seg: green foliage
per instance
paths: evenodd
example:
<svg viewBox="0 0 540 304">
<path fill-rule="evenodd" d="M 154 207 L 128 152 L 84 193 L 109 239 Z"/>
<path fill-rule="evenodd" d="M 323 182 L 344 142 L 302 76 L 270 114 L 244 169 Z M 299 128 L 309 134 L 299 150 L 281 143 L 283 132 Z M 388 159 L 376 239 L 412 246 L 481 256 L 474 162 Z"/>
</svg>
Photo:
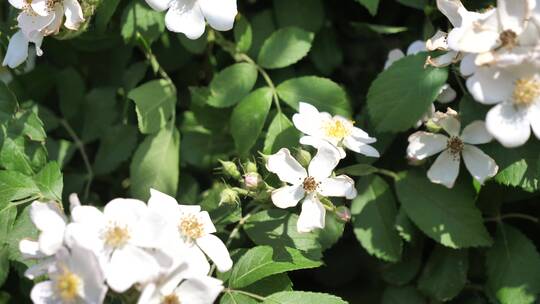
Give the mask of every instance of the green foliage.
<svg viewBox="0 0 540 304">
<path fill-rule="evenodd" d="M 249 94 L 249 93 L 254 86 L 257 79 L 257 70 L 253 65 L 246 63 L 238 63 L 226 68 L 223 70 L 213 78 L 210 84 L 210 90 L 211 94 L 207 101 L 210 106 L 221 108 L 233 106 Z M 231 79 L 235 79 L 235 81 L 230 81 Z"/>
<path fill-rule="evenodd" d="M 286 291 L 274 294 L 266 298 L 263 304 L 306 304 L 310 303 L 331 304 L 345 304 L 347 303 L 340 298 L 335 296 L 321 293 L 304 292 L 294 291 Z"/>
<path fill-rule="evenodd" d="M 297 62 L 307 55 L 312 45 L 314 35 L 311 33 L 295 27 L 287 27 L 274 32 L 263 44 L 258 57 L 258 62 L 262 67 L 270 69 L 283 68 L 293 64 Z"/>
</svg>

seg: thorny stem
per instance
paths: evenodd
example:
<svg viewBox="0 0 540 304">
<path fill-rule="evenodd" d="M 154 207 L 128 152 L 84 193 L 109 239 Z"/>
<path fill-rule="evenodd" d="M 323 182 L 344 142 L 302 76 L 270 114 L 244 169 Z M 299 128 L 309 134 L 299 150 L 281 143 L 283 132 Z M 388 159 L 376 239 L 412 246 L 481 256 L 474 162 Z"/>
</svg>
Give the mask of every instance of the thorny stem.
<svg viewBox="0 0 540 304">
<path fill-rule="evenodd" d="M 505 219 L 522 219 L 530 221 L 535 223 L 539 223 L 539 219 L 535 217 L 529 215 L 517 213 L 507 213 L 509 214 L 505 214 L 493 217 L 483 219 L 487 222 L 500 222 Z"/>
<path fill-rule="evenodd" d="M 88 180 L 85 187 L 84 194 L 84 200 L 88 199 L 90 189 L 94 176 L 92 168 L 88 156 L 84 147 L 84 144 L 69 124 L 64 118 L 59 121 L 66 130 L 74 142 L 75 145 L 78 149 L 83 159 L 87 172 L 87 176 Z"/>
<path fill-rule="evenodd" d="M 236 290 L 228 288 L 226 288 L 222 291 L 225 293 L 236 293 L 245 295 L 258 300 L 260 301 L 264 301 L 266 298 L 262 296 L 252 293 L 240 290 Z"/>
<path fill-rule="evenodd" d="M 239 52 L 235 47 L 234 43 L 228 41 L 219 33 L 214 31 L 215 42 L 221 46 L 226 51 L 237 61 L 241 61 L 246 62 L 254 66 L 261 75 L 267 84 L 270 88 L 272 92 L 274 102 L 279 113 L 282 112 L 275 84 L 271 79 L 267 72 L 261 67 L 251 58 L 247 54 Z"/>
</svg>

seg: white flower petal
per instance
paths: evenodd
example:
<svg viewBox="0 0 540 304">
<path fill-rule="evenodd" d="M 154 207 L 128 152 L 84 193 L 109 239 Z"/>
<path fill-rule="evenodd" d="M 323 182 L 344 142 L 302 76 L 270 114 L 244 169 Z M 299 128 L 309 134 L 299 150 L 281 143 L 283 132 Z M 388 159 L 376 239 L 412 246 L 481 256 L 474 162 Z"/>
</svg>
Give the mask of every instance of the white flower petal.
<svg viewBox="0 0 540 304">
<path fill-rule="evenodd" d="M 39 15 L 42 16 L 46 16 L 50 15 L 49 5 L 50 1 L 46 0 L 32 0 L 30 3 L 30 5 L 33 11 Z"/>
<path fill-rule="evenodd" d="M 460 71 L 463 76 L 469 76 L 475 73 L 477 69 L 477 67 L 475 63 L 476 58 L 476 54 L 466 54 L 463 58 L 460 63 Z"/>
<path fill-rule="evenodd" d="M 202 223 L 204 228 L 204 232 L 207 234 L 215 233 L 217 231 L 214 225 L 208 212 L 206 211 L 201 211 L 197 216 L 198 219 L 200 223 Z"/>
<path fill-rule="evenodd" d="M 440 114 L 442 115 L 437 115 L 433 120 L 434 122 L 442 128 L 451 136 L 459 136 L 459 135 L 461 131 L 461 124 L 459 120 L 453 115 L 449 114 Z"/>
<path fill-rule="evenodd" d="M 188 266 L 185 272 L 190 275 L 206 275 L 210 269 L 210 265 L 204 253 L 198 246 L 194 245 L 187 249 L 179 253 L 184 257 L 184 258 Z"/>
<path fill-rule="evenodd" d="M 63 5 L 64 3 L 64 11 L 66 18 L 64 25 L 67 28 L 73 30 L 78 30 L 81 24 L 84 20 L 82 9 L 78 1 L 76 0 L 64 0 Z"/>
<path fill-rule="evenodd" d="M 31 266 L 25 270 L 24 275 L 27 279 L 33 280 L 48 273 L 49 269 L 54 266 L 55 262 L 54 258 L 53 257 L 49 257 L 39 261 L 39 262 Z"/>
<path fill-rule="evenodd" d="M 67 225 L 65 232 L 65 236 L 66 244 L 71 247 L 75 244 L 82 247 L 87 249 L 92 250 L 97 253 L 103 249 L 103 241 L 100 237 L 100 230 L 105 226 L 95 226 L 91 224 L 83 224 L 74 222 Z"/>
<path fill-rule="evenodd" d="M 409 144 L 407 148 L 407 157 L 413 159 L 417 160 L 421 160 L 438 153 L 442 151 L 447 147 L 448 137 L 440 134 L 435 134 L 422 131 L 419 131 L 414 133 L 408 138 Z"/>
<path fill-rule="evenodd" d="M 144 215 L 139 218 L 136 224 L 132 229 L 130 242 L 140 247 L 145 248 L 159 248 L 163 243 L 167 241 L 168 234 L 164 231 L 169 228 L 168 224 L 170 224 L 159 214 L 150 210 L 148 210 Z"/>
<path fill-rule="evenodd" d="M 331 175 L 334 169 L 337 165 L 342 157 L 340 151 L 336 147 L 331 144 L 327 142 L 321 142 L 318 148 L 316 155 L 312 159 L 308 167 L 308 174 L 313 177 L 317 180 L 321 180 Z"/>
<path fill-rule="evenodd" d="M 28 46 L 29 42 L 22 32 L 23 31 L 18 31 L 10 38 L 8 48 L 2 64 L 4 66 L 8 66 L 13 69 L 23 63 L 27 59 L 28 55 Z"/>
<path fill-rule="evenodd" d="M 308 195 L 302 203 L 302 209 L 298 219 L 297 226 L 297 231 L 301 233 L 305 233 L 310 232 L 317 228 L 323 229 L 325 225 L 325 216 L 326 210 L 322 204 L 315 195 Z"/>
<path fill-rule="evenodd" d="M 70 270 L 80 278 L 84 282 L 83 287 L 83 292 L 82 292 L 84 300 L 88 303 L 103 303 L 103 301 L 107 292 L 107 288 L 104 283 L 104 276 L 100 265 L 95 255 L 89 250 L 74 245 L 71 249 Z"/>
<path fill-rule="evenodd" d="M 150 197 L 148 201 L 148 208 L 162 216 L 165 220 L 171 223 L 177 221 L 181 213 L 181 209 L 176 199 L 166 194 L 154 189 L 150 189 Z M 196 213 L 200 212 L 197 209 Z"/>
<path fill-rule="evenodd" d="M 527 112 L 516 108 L 511 103 L 503 103 L 493 107 L 488 113 L 486 117 L 486 127 L 489 133 L 491 133 L 504 147 L 517 147 L 526 143 L 530 136 L 531 130 L 530 124 L 527 118 Z"/>
<path fill-rule="evenodd" d="M 110 261 L 105 270 L 105 274 L 107 282 L 111 289 L 122 294 L 134 284 L 138 282 L 143 283 L 150 281 L 158 275 L 159 266 L 154 258 L 148 253 L 141 249 L 134 246 L 127 245 L 120 249 L 115 250 L 112 255 Z"/>
<path fill-rule="evenodd" d="M 538 101 L 537 103 L 531 106 L 528 110 L 528 119 L 532 128 L 533 131 L 537 138 L 540 139 L 540 104 Z"/>
<path fill-rule="evenodd" d="M 66 224 L 65 217 L 60 210 L 56 203 L 43 203 L 38 201 L 34 201 L 31 205 L 29 211 L 30 217 L 36 228 L 41 231 L 48 230 L 55 230 L 64 229 Z"/>
<path fill-rule="evenodd" d="M 498 168 L 494 160 L 482 151 L 476 147 L 471 145 L 465 145 L 462 154 L 466 167 L 470 173 L 479 183 L 483 184 L 485 180 L 494 176 L 497 174 Z"/>
<path fill-rule="evenodd" d="M 21 29 L 25 35 L 29 36 L 31 32 L 39 31 L 45 28 L 53 22 L 55 18 L 55 14 L 53 11 L 50 15 L 42 16 L 35 14 L 30 14 L 26 12 L 21 12 L 17 18 L 18 24 Z"/>
<path fill-rule="evenodd" d="M 499 20 L 502 26 L 502 30 L 511 30 L 515 33 L 519 35 L 523 30 L 525 24 L 530 15 L 530 9 L 529 4 L 530 0 L 497 0 L 497 12 L 499 16 Z"/>
<path fill-rule="evenodd" d="M 108 221 L 112 221 L 122 225 L 136 226 L 140 218 L 146 215 L 148 211 L 147 206 L 144 202 L 135 199 L 131 199 L 117 198 L 107 203 L 103 210 L 103 213 Z"/>
<path fill-rule="evenodd" d="M 105 224 L 105 219 L 103 214 L 100 210 L 92 206 L 83 205 L 72 208 L 74 209 L 71 212 L 71 217 L 73 222 L 89 224 L 96 225 L 100 226 Z"/>
<path fill-rule="evenodd" d="M 277 174 L 281 181 L 283 181 L 292 184 L 298 184 L 302 182 L 307 176 L 307 172 L 291 155 L 289 149 L 283 148 L 276 153 L 268 157 L 266 167 L 268 171 Z"/>
<path fill-rule="evenodd" d="M 227 31 L 233 28 L 234 20 L 238 12 L 236 0 L 198 0 L 201 10 L 207 21 L 211 27 L 219 31 Z"/>
<path fill-rule="evenodd" d="M 459 173 L 460 161 L 460 156 L 452 154 L 449 150 L 445 150 L 439 155 L 429 170 L 427 174 L 429 179 L 434 183 L 441 184 L 448 188 L 452 188 L 457 178 Z"/>
<path fill-rule="evenodd" d="M 435 34 L 434 36 L 427 40 L 425 44 L 425 48 L 430 51 L 441 50 L 448 50 L 447 37 L 447 33 L 440 30 L 438 30 Z"/>
<path fill-rule="evenodd" d="M 510 100 L 514 89 L 514 80 L 511 74 L 495 68 L 483 67 L 477 69 L 476 73 L 471 77 L 467 79 L 466 84 L 469 91 L 478 102 L 485 104 L 495 104 L 506 100 Z"/>
<path fill-rule="evenodd" d="M 425 42 L 420 40 L 417 40 L 410 44 L 407 50 L 406 54 L 409 55 L 413 55 L 417 54 L 421 52 L 427 51 Z"/>
<path fill-rule="evenodd" d="M 304 197 L 305 193 L 302 184 L 290 186 L 285 186 L 281 188 L 272 191 L 271 197 L 274 204 L 276 206 L 283 209 L 296 206 L 300 200 Z"/>
<path fill-rule="evenodd" d="M 217 268 L 220 272 L 225 272 L 231 269 L 233 263 L 230 257 L 230 255 L 224 243 L 216 235 L 208 234 L 196 240 L 197 245 L 201 248 L 204 253 L 216 264 Z"/>
<path fill-rule="evenodd" d="M 54 283 L 51 281 L 44 281 L 36 284 L 32 289 L 30 295 L 31 300 L 35 304 L 50 304 L 55 302 L 50 301 L 56 297 Z"/>
<path fill-rule="evenodd" d="M 25 258 L 34 259 L 41 258 L 45 256 L 43 253 L 39 251 L 39 243 L 35 241 L 33 241 L 26 239 L 22 239 L 19 243 L 19 250 L 23 256 Z"/>
<path fill-rule="evenodd" d="M 170 6 L 171 4 L 171 0 L 146 0 L 147 4 L 153 9 L 159 12 L 160 12 L 167 10 Z"/>
<path fill-rule="evenodd" d="M 357 153 L 359 153 L 369 157 L 373 157 L 377 158 L 380 157 L 380 153 L 373 147 L 360 141 L 353 137 L 346 137 L 343 142 L 343 145 L 349 149 Z"/>
<path fill-rule="evenodd" d="M 223 289 L 223 283 L 219 280 L 211 277 L 203 276 L 198 277 L 191 277 L 186 280 L 176 289 L 176 293 L 183 303 L 190 304 L 203 304 L 214 303 L 217 298 Z"/>
<path fill-rule="evenodd" d="M 487 131 L 485 121 L 475 121 L 465 127 L 462 133 L 461 138 L 464 143 L 473 144 L 473 145 L 482 144 L 488 143 L 493 140 L 493 136 Z"/>
<path fill-rule="evenodd" d="M 26 0 L 9 0 L 9 3 L 14 7 L 20 10 L 24 8 L 27 3 Z"/>
<path fill-rule="evenodd" d="M 63 245 L 64 233 L 65 227 L 62 227 L 62 229 L 54 230 L 46 230 L 40 233 L 39 238 L 40 251 L 47 255 L 52 255 L 58 251 Z"/>
<path fill-rule="evenodd" d="M 190 39 L 197 39 L 202 36 L 205 30 L 205 24 L 204 17 L 198 4 L 198 2 L 193 2 L 186 0 L 177 0 L 171 3 L 171 6 L 166 14 L 165 21 L 166 27 L 171 31 L 185 34 Z"/>
<path fill-rule="evenodd" d="M 357 196 L 357 192 L 355 188 L 355 184 L 353 180 L 349 177 L 345 175 L 341 175 L 336 177 L 332 177 L 322 180 L 317 189 L 318 193 L 325 197 L 344 197 L 347 199 L 353 199 Z"/>
<path fill-rule="evenodd" d="M 477 31 L 479 22 L 483 22 L 482 28 L 489 27 L 486 25 L 493 21 L 489 19 L 494 19 L 496 23 L 496 18 L 495 10 L 491 10 L 482 14 L 471 13 L 472 18 L 468 18 L 467 24 L 463 27 L 453 29 L 449 32 L 447 40 L 450 49 L 463 52 L 472 53 L 481 53 L 489 51 L 497 47 L 499 40 L 499 33 L 496 26 L 483 30 Z"/>
<path fill-rule="evenodd" d="M 321 127 L 321 116 L 318 110 L 310 104 L 301 102 L 299 104 L 299 112 L 293 115 L 292 120 L 295 127 L 300 131 L 305 134 L 313 136 L 319 136 L 320 131 Z"/>
<path fill-rule="evenodd" d="M 460 27 L 462 24 L 462 10 L 466 10 L 460 0 L 437 0 L 437 6 L 440 12 L 443 13 L 454 27 Z"/>
<path fill-rule="evenodd" d="M 457 93 L 449 84 L 445 84 L 441 89 L 441 93 L 440 91 L 438 98 L 437 96 L 437 101 L 444 104 L 449 103 L 455 100 Z"/>
<path fill-rule="evenodd" d="M 388 54 L 388 56 L 384 66 L 384 70 L 388 69 L 391 65 L 400 59 L 406 56 L 405 55 L 400 49 L 392 49 Z"/>
<path fill-rule="evenodd" d="M 367 144 L 373 143 L 377 142 L 377 139 L 373 137 L 369 136 L 369 134 L 365 131 L 360 128 L 356 127 L 351 128 L 351 132 L 350 136 L 355 138 L 357 140 Z"/>
</svg>

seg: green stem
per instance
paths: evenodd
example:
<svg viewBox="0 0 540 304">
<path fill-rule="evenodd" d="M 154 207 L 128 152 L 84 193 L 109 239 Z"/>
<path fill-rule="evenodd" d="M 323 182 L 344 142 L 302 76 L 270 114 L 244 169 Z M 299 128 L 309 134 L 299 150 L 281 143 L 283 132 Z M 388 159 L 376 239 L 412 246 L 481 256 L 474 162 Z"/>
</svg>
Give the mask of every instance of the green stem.
<svg viewBox="0 0 540 304">
<path fill-rule="evenodd" d="M 252 293 L 240 290 L 236 290 L 228 288 L 226 288 L 222 291 L 225 293 L 236 293 L 245 295 L 252 298 L 256 299 L 260 301 L 265 301 L 266 298 L 262 296 Z"/>
<path fill-rule="evenodd" d="M 14 207 L 41 199 L 42 197 L 39 195 L 35 196 L 32 196 L 18 201 L 10 202 L 7 206 L 0 210 L 0 214 L 9 209 L 13 207 Z M 61 207 L 61 204 L 60 205 Z"/>
<path fill-rule="evenodd" d="M 507 213 L 509 214 L 505 214 L 494 217 L 489 218 L 485 218 L 485 221 L 489 222 L 491 221 L 500 223 L 502 220 L 507 219 L 521 219 L 530 221 L 535 223 L 539 223 L 539 219 L 535 217 L 529 215 L 517 213 Z"/>
<path fill-rule="evenodd" d="M 83 159 L 87 172 L 87 176 L 88 180 L 86 184 L 84 192 L 84 197 L 83 195 L 84 200 L 88 199 L 90 189 L 94 176 L 92 167 L 82 141 L 77 135 L 76 133 L 65 119 L 61 119 L 60 122 L 61 124 L 66 130 L 74 142 L 75 145 L 79 151 Z"/>
<path fill-rule="evenodd" d="M 377 173 L 390 177 L 395 180 L 398 180 L 399 178 L 398 174 L 390 170 L 377 168 Z"/>
<path fill-rule="evenodd" d="M 148 43 L 141 34 L 137 31 L 136 36 L 137 40 L 145 56 L 150 63 L 155 73 L 157 73 L 170 84 L 175 94 L 176 94 L 176 88 L 172 80 L 161 65 L 159 63 L 156 56 L 153 53 Z"/>
</svg>

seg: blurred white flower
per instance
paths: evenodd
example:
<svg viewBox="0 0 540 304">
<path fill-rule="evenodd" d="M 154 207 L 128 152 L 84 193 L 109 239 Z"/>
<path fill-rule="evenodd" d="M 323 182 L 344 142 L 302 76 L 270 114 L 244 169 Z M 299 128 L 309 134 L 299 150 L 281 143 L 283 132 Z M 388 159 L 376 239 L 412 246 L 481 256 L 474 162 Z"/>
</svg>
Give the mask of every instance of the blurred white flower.
<svg viewBox="0 0 540 304">
<path fill-rule="evenodd" d="M 33 31 L 39 31 L 45 36 L 58 33 L 65 15 L 65 27 L 71 30 L 77 30 L 84 19 L 82 9 L 77 0 L 35 0 L 31 1 L 23 0 L 8 0 L 13 6 L 21 11 L 17 18 L 19 27 L 28 38 Z"/>
<path fill-rule="evenodd" d="M 467 85 L 468 89 L 476 100 L 484 104 L 495 105 L 487 114 L 486 123 L 488 131 L 505 147 L 515 147 L 523 145 L 530 138 L 532 128 L 536 137 L 540 139 L 540 71 L 536 67 L 529 65 L 521 65 L 513 67 L 502 68 L 490 67 L 479 67 L 474 75 L 467 79 Z"/>
<path fill-rule="evenodd" d="M 102 303 L 107 292 L 107 288 L 105 284 L 103 275 L 97 259 L 94 254 L 90 251 L 77 246 L 73 246 L 70 252 L 65 248 L 60 249 L 56 254 L 55 259 L 48 270 L 49 280 L 38 282 L 32 289 L 30 296 L 34 304 L 45 304 L 86 303 Z"/>
<path fill-rule="evenodd" d="M 180 303 L 185 304 L 213 304 L 223 289 L 223 282 L 217 279 L 205 275 L 195 276 L 186 276 L 185 265 L 179 265 L 160 277 L 154 281 L 147 284 L 143 287 L 140 297 L 137 303 L 140 304 Z"/>
<path fill-rule="evenodd" d="M 190 39 L 198 39 L 205 32 L 205 19 L 213 29 L 220 31 L 227 31 L 232 29 L 237 12 L 237 5 L 236 0 L 145 0 L 156 11 L 163 11 L 168 10 L 165 19 L 165 24 L 170 31 L 184 33 Z"/>
<path fill-rule="evenodd" d="M 47 256 L 55 254 L 63 245 L 64 239 L 64 234 L 66 227 L 66 217 L 60 209 L 58 204 L 53 202 L 43 203 L 44 202 L 35 201 L 30 205 L 29 210 L 30 217 L 33 223 L 40 232 L 38 242 L 40 252 Z"/>
<path fill-rule="evenodd" d="M 353 199 L 357 194 L 353 180 L 347 176 L 343 175 L 335 177 L 331 176 L 340 159 L 340 153 L 335 147 L 328 143 L 319 145 L 318 151 L 309 164 L 307 171 L 292 157 L 289 150 L 285 148 L 268 157 L 266 166 L 269 171 L 274 173 L 284 182 L 290 185 L 274 190 L 271 196 L 274 205 L 280 208 L 284 208 L 295 207 L 302 199 L 302 208 L 297 225 L 298 232 L 309 232 L 317 228 L 324 228 L 325 224 L 325 208 L 319 199 L 319 195 L 323 197 L 344 197 L 348 199 Z"/>
<path fill-rule="evenodd" d="M 41 47 L 43 36 L 40 32 L 35 32 L 31 33 L 30 38 L 26 37 L 23 32 L 19 30 L 10 38 L 7 51 L 2 64 L 4 66 L 9 66 L 10 68 L 14 68 L 26 61 L 29 55 L 29 44 L 32 42 L 35 46 L 35 51 L 38 57 L 43 54 Z"/>
<path fill-rule="evenodd" d="M 171 256 L 178 256 L 187 254 L 192 257 L 183 259 L 190 261 L 188 266 L 196 272 L 206 274 L 209 269 L 208 264 L 204 258 L 203 252 L 215 263 L 219 271 L 224 272 L 229 270 L 232 266 L 232 261 L 225 245 L 218 237 L 212 234 L 216 232 L 216 229 L 210 218 L 209 214 L 205 211 L 201 211 L 201 207 L 197 205 L 179 205 L 177 201 L 172 197 L 151 188 L 151 195 L 148 203 L 148 207 L 163 218 L 167 226 L 172 228 L 168 230 L 170 238 L 168 242 L 168 248 L 164 250 L 173 250 Z M 201 262 L 201 254 L 203 258 Z"/>
<path fill-rule="evenodd" d="M 346 154 L 343 146 L 355 152 L 371 157 L 379 157 L 380 155 L 376 149 L 369 145 L 376 142 L 375 138 L 371 137 L 363 130 L 354 126 L 354 122 L 342 116 L 338 115 L 332 116 L 328 113 L 324 112 L 320 112 L 311 104 L 300 102 L 299 107 L 299 113 L 293 115 L 292 119 L 296 128 L 306 135 L 299 141 L 303 144 L 311 145 L 318 149 L 319 143 L 329 142 L 336 147 L 340 153 L 340 158 L 344 158 Z"/>
<path fill-rule="evenodd" d="M 493 137 L 487 132 L 484 121 L 476 121 L 470 124 L 461 131 L 461 122 L 453 115 L 443 114 L 438 116 L 433 120 L 447 132 L 449 136 L 421 131 L 416 132 L 409 137 L 409 145 L 407 149 L 407 158 L 414 160 L 422 160 L 437 153 L 442 152 L 432 165 L 427 174 L 429 179 L 434 183 L 441 184 L 449 188 L 453 187 L 459 173 L 460 161 L 462 155 L 466 167 L 471 174 L 478 182 L 483 183 L 487 179 L 496 175 L 498 168 L 494 160 L 479 149 L 474 145 L 489 143 Z"/>
<path fill-rule="evenodd" d="M 74 207 L 71 213 L 73 222 L 68 225 L 66 238 L 69 245 L 76 244 L 93 251 L 98 258 L 103 268 L 107 284 L 116 292 L 124 292 L 134 284 L 150 281 L 157 276 L 162 266 L 149 250 L 161 247 L 161 229 L 165 224 L 159 216 L 150 211 L 144 202 L 133 199 L 114 199 L 105 206 L 103 212 L 92 206 L 80 206 Z"/>
</svg>

